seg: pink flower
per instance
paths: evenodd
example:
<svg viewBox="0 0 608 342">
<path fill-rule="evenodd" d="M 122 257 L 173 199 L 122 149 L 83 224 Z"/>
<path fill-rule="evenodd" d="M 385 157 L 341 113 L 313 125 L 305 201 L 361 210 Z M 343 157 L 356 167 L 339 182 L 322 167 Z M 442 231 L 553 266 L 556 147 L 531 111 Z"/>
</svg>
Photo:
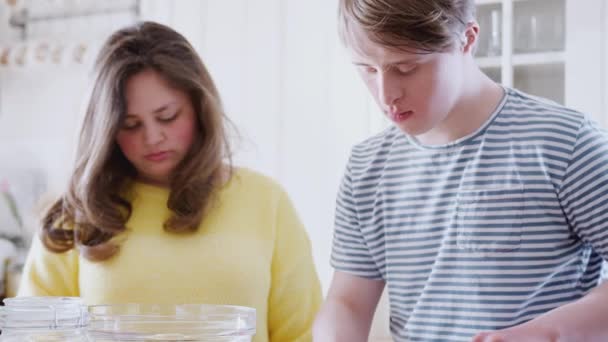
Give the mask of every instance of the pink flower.
<svg viewBox="0 0 608 342">
<path fill-rule="evenodd" d="M 8 180 L 4 179 L 3 178 L 1 182 L 0 180 L 0 192 L 3 193 L 9 193 L 9 185 Z"/>
</svg>

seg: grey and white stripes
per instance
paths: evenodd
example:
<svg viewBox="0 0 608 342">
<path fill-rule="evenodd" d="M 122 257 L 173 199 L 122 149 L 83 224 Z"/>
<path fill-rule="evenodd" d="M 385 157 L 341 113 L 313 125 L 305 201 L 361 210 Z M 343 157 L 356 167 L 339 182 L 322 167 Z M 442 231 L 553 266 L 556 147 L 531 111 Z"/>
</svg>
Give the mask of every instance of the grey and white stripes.
<svg viewBox="0 0 608 342">
<path fill-rule="evenodd" d="M 522 323 L 554 308 L 580 298 L 597 284 L 602 258 L 608 256 L 608 135 L 582 114 L 512 89 L 506 89 L 506 94 L 497 110 L 484 126 L 469 136 L 445 146 L 423 146 L 393 127 L 354 147 L 338 194 L 333 248 L 331 262 L 337 270 L 368 278 L 386 280 L 391 304 L 391 330 L 396 341 L 468 341 L 478 331 L 504 328 Z"/>
</svg>

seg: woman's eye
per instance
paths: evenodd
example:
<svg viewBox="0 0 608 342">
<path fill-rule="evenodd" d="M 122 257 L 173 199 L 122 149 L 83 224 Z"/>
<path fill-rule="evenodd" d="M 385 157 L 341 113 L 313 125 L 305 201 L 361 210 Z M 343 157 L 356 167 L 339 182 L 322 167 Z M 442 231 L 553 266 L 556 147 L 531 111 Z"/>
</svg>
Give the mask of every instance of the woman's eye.
<svg viewBox="0 0 608 342">
<path fill-rule="evenodd" d="M 158 120 L 162 122 L 170 122 L 174 120 L 177 116 L 179 114 L 175 113 L 171 113 L 173 114 L 170 114 L 158 117 Z"/>
<path fill-rule="evenodd" d="M 126 121 L 128 122 L 124 122 L 122 126 L 122 129 L 129 130 L 133 130 L 139 127 L 140 125 L 140 123 L 138 122 L 130 122 Z"/>
</svg>

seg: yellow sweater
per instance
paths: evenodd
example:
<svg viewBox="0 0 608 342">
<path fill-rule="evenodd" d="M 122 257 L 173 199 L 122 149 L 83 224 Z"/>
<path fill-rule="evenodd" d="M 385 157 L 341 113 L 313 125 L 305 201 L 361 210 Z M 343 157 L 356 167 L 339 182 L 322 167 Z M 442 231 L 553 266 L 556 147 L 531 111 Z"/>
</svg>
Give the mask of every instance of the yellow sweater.
<svg viewBox="0 0 608 342">
<path fill-rule="evenodd" d="M 18 295 L 69 296 L 81 296 L 87 304 L 145 303 L 196 303 L 241 305 L 257 309 L 257 332 L 254 341 L 311 341 L 311 327 L 322 298 L 319 281 L 314 267 L 309 239 L 288 197 L 281 187 L 267 178 L 246 169 L 237 169 L 231 180 L 218 192 L 217 198 L 195 235 L 177 235 L 164 232 L 161 226 L 170 213 L 166 206 L 169 190 L 139 183 L 134 186 L 136 196 L 132 202 L 133 212 L 127 224 L 126 238 L 119 253 L 105 262 L 92 262 L 80 256 L 76 249 L 58 255 L 47 251 L 36 237 L 28 257 Z"/>
</svg>

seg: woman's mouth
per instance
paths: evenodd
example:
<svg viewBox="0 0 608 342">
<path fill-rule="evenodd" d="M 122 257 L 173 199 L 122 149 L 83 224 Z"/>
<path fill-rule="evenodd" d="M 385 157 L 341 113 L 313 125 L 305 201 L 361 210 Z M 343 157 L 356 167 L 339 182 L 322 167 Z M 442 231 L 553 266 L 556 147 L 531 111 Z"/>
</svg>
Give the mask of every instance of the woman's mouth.
<svg viewBox="0 0 608 342">
<path fill-rule="evenodd" d="M 162 152 L 157 152 L 145 155 L 145 159 L 155 162 L 160 162 L 165 160 L 169 157 L 170 153 L 169 151 L 160 151 Z"/>
</svg>

